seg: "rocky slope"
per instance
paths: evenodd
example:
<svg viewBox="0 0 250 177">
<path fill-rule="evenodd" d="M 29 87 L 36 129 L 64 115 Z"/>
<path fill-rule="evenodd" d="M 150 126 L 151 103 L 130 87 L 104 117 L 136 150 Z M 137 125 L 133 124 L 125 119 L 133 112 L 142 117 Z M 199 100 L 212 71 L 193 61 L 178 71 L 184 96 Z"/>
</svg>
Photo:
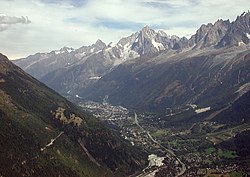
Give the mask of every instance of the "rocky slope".
<svg viewBox="0 0 250 177">
<path fill-rule="evenodd" d="M 154 56 L 165 50 L 183 48 L 188 46 L 187 38 L 179 38 L 176 36 L 168 36 L 165 32 L 161 31 L 157 32 L 147 26 L 145 26 L 142 30 L 127 37 L 122 38 L 117 44 L 110 43 L 108 46 L 100 40 L 99 40 L 94 44 L 90 46 L 84 46 L 75 50 L 64 48 L 58 51 L 53 51 L 49 53 L 39 53 L 26 58 L 13 61 L 16 64 L 22 68 L 27 72 L 38 79 L 39 79 L 54 89 L 63 94 L 69 93 L 76 94 L 78 91 L 95 82 L 119 64 L 139 57 L 148 56 Z"/>
<path fill-rule="evenodd" d="M 87 114 L 81 111 L 74 105 L 29 75 L 13 64 L 4 56 L 0 54 L 0 132 L 0 176 L 7 176 L 76 176 L 126 176 L 133 173 L 141 168 L 146 164 L 145 155 L 129 145 L 103 126 L 99 121 Z"/>
<path fill-rule="evenodd" d="M 155 58 L 146 60 L 148 62 L 136 61 L 121 65 L 103 77 L 97 82 L 83 91 L 80 96 L 87 99 L 92 99 L 96 101 L 101 101 L 104 97 L 108 97 L 108 101 L 113 104 L 122 105 L 126 107 L 156 111 L 163 110 L 168 107 L 182 107 L 188 104 L 196 104 L 202 107 L 207 106 L 216 107 L 227 104 L 237 97 L 237 90 L 249 83 L 250 79 L 250 47 L 246 46 L 243 48 L 239 47 L 209 51 L 205 50 L 200 50 L 195 54 L 194 50 L 182 54 L 176 54 L 171 57 L 167 54 L 162 54 Z"/>
<path fill-rule="evenodd" d="M 99 101 L 106 96 L 112 104 L 120 104 L 127 107 L 158 111 L 170 107 L 183 107 L 188 104 L 197 104 L 202 107 L 203 106 L 219 107 L 229 103 L 234 100 L 237 95 L 235 92 L 249 82 L 249 56 L 250 51 L 248 37 L 249 37 L 250 23 L 249 19 L 250 12 L 239 15 L 234 22 L 219 20 L 213 24 L 202 25 L 192 37 L 188 41 L 188 46 L 184 45 L 185 47 L 180 50 L 166 50 L 155 56 L 144 56 L 139 59 L 124 63 L 120 65 L 107 74 L 94 84 L 83 90 L 79 95 L 84 98 Z M 232 36 L 227 43 L 223 42 L 227 36 Z"/>
<path fill-rule="evenodd" d="M 232 46 L 239 45 L 244 45 L 249 44 L 250 36 L 250 13 L 248 10 L 248 13 L 243 13 L 239 16 L 237 18 L 234 22 L 232 22 L 223 38 L 222 38 L 218 44 L 218 47 Z"/>
<path fill-rule="evenodd" d="M 15 60 L 14 63 L 21 67 L 23 69 L 30 74 L 38 79 L 42 78 L 42 77 L 51 72 L 60 68 L 66 68 L 73 64 L 81 59 L 83 60 L 87 57 L 96 52 L 102 49 L 106 46 L 102 41 L 98 40 L 97 39 L 96 43 L 90 46 L 84 46 L 76 50 L 72 48 L 65 47 L 59 50 L 55 50 L 48 53 L 38 53 L 34 55 L 31 55 L 26 58 Z"/>
<path fill-rule="evenodd" d="M 162 31 L 157 32 L 147 26 L 135 33 L 127 37 L 123 38 L 116 44 L 105 45 L 100 41 L 88 48 L 91 53 L 85 52 L 80 54 L 78 50 L 73 51 L 69 54 L 74 57 L 78 56 L 78 60 L 72 64 L 57 68 L 38 78 L 52 88 L 56 90 L 61 94 L 74 96 L 79 95 L 84 98 L 92 100 L 102 100 L 105 96 L 109 96 L 109 101 L 114 104 L 119 104 L 136 108 L 151 109 L 163 109 L 167 107 L 178 106 L 182 106 L 186 104 L 194 103 L 202 105 L 213 105 L 226 104 L 234 99 L 234 92 L 243 85 L 249 82 L 249 62 L 250 12 L 239 15 L 233 23 L 228 20 L 219 20 L 212 24 L 202 25 L 190 39 L 182 38 L 175 36 L 170 37 Z M 14 62 L 26 69 L 22 64 L 24 61 L 28 63 L 29 59 L 24 59 Z M 98 44 L 99 47 L 94 47 Z"/>
</svg>

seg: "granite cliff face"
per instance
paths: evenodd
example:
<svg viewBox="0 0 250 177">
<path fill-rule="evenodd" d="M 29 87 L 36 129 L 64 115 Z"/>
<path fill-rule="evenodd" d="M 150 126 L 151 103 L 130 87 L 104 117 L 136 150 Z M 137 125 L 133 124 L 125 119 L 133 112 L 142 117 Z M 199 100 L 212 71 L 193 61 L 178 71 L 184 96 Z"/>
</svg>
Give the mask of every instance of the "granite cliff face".
<svg viewBox="0 0 250 177">
<path fill-rule="evenodd" d="M 53 51 L 49 53 L 39 53 L 26 58 L 13 61 L 13 62 L 21 67 L 30 74 L 61 93 L 77 93 L 78 91 L 95 82 L 115 67 L 124 62 L 132 60 L 139 57 L 150 56 L 155 56 L 166 50 L 175 49 L 179 49 L 187 46 L 187 38 L 179 38 L 176 36 L 169 37 L 165 32 L 161 31 L 156 32 L 146 25 L 142 30 L 127 37 L 122 38 L 116 45 L 111 43 L 107 45 L 100 40 L 99 40 L 94 44 L 90 46 L 84 46 L 76 50 L 65 47 L 57 51 Z"/>
<path fill-rule="evenodd" d="M 16 64 L 30 74 L 38 79 L 42 78 L 42 77 L 51 72 L 61 68 L 66 68 L 82 59 L 83 60 L 87 57 L 96 52 L 106 47 L 105 43 L 97 39 L 96 43 L 90 46 L 84 46 L 76 50 L 72 48 L 64 47 L 59 50 L 55 50 L 48 53 L 38 53 L 34 55 L 31 55 L 26 58 L 19 59 L 14 61 L 15 65 Z"/>
<path fill-rule="evenodd" d="M 103 97 L 108 97 L 110 103 L 120 105 L 127 107 L 155 111 L 163 110 L 169 107 L 184 107 L 189 104 L 196 104 L 205 107 L 209 106 L 214 107 L 227 104 L 237 97 L 236 91 L 246 84 L 250 81 L 249 75 L 250 61 L 250 47 L 245 45 L 245 48 L 237 47 L 227 49 L 195 51 L 194 50 L 184 53 L 176 54 L 170 58 L 168 54 L 163 54 L 149 60 L 145 63 L 138 60 L 132 63 L 122 64 L 106 75 L 94 84 L 81 92 L 80 96 L 87 99 L 91 99 L 97 101 L 101 101 Z"/>
<path fill-rule="evenodd" d="M 110 102 L 127 106 L 151 108 L 152 109 L 191 103 L 197 103 L 205 105 L 210 104 L 216 105 L 219 102 L 227 97 L 231 98 L 223 103 L 226 104 L 233 96 L 234 91 L 243 85 L 249 82 L 249 58 L 250 12 L 239 15 L 233 23 L 228 20 L 219 20 L 212 24 L 202 25 L 190 39 L 173 36 L 169 36 L 163 31 L 156 31 L 146 26 L 139 31 L 127 37 L 122 38 L 117 44 L 111 43 L 107 45 L 99 40 L 91 46 L 81 48 L 64 54 L 69 55 L 68 59 L 73 61 L 68 64 L 63 64 L 37 77 L 46 84 L 60 93 L 69 96 L 79 95 L 84 98 L 92 100 L 102 100 L 105 96 L 109 96 Z M 56 63 L 55 59 L 63 54 L 58 54 L 58 56 L 50 58 L 34 60 L 34 65 L 40 66 L 39 62 L 46 61 L 52 61 Z M 30 58 L 13 61 L 25 69 Z M 28 71 L 35 67 L 31 65 L 26 70 Z M 41 67 L 45 66 L 50 69 L 50 65 L 42 64 Z M 228 92 L 221 92 L 224 88 Z"/>
<path fill-rule="evenodd" d="M 214 24 L 210 23 L 206 25 L 202 25 L 197 31 L 196 34 L 191 37 L 189 41 L 189 45 L 190 47 L 199 48 L 203 48 L 212 46 L 216 46 L 220 40 L 224 37 L 228 30 L 230 26 L 230 24 L 229 20 L 225 21 L 221 20 L 216 21 Z"/>
<path fill-rule="evenodd" d="M 232 22 L 226 34 L 225 35 L 218 44 L 218 47 L 232 46 L 243 45 L 249 44 L 250 34 L 250 12 L 246 13 L 245 12 L 238 16 L 237 19 L 233 22 Z"/>
</svg>

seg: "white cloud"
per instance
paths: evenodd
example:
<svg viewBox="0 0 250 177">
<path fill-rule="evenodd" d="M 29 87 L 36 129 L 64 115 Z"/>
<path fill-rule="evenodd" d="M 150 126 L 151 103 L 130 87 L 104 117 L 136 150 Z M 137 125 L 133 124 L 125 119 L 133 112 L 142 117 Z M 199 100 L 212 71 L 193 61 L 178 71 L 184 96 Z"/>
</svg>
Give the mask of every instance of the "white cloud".
<svg viewBox="0 0 250 177">
<path fill-rule="evenodd" d="M 28 17 L 22 17 L 24 16 L 18 17 L 12 16 L 8 16 L 4 14 L 0 14 L 0 32 L 8 29 L 11 25 L 18 24 L 28 24 L 32 22 L 28 19 Z"/>
<path fill-rule="evenodd" d="M 20 17 L 17 17 L 9 16 L 2 14 L 0 14 L 0 24 L 16 24 L 18 23 L 27 24 L 31 22 L 28 18 L 29 17 L 22 17 L 24 16 Z"/>
<path fill-rule="evenodd" d="M 228 19 L 233 20 L 244 11 L 249 10 L 245 7 L 249 0 L 228 1 L 224 0 L 218 0 L 214 1 L 208 0 L 119 0 L 56 0 L 0 0 L 0 12 L 10 17 L 15 17 L 23 19 L 28 22 L 29 19 L 33 22 L 28 25 L 11 25 L 11 29 L 8 24 L 0 24 L 0 42 L 0 46 L 1 52 L 7 55 L 12 59 L 22 57 L 39 52 L 46 52 L 66 46 L 71 46 L 75 48 L 93 43 L 99 38 L 103 40 L 107 43 L 111 41 L 116 42 L 119 38 L 130 35 L 130 33 L 137 31 L 146 24 L 156 29 L 158 28 L 165 29 L 170 34 L 175 34 L 181 37 L 195 33 L 196 29 L 203 23 L 214 22 L 218 19 Z M 30 18 L 25 18 L 27 16 Z"/>
</svg>

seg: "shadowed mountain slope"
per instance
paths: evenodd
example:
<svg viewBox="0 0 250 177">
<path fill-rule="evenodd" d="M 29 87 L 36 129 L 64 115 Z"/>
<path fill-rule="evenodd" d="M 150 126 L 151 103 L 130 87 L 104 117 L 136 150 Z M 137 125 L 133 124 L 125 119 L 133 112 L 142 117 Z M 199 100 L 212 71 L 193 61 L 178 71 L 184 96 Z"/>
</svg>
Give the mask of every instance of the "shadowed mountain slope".
<svg viewBox="0 0 250 177">
<path fill-rule="evenodd" d="M 144 154 L 126 143 L 113 133 L 105 128 L 99 121 L 83 112 L 77 107 L 46 86 L 30 76 L 9 61 L 6 57 L 1 54 L 0 57 L 0 145 L 0 175 L 13 177 L 20 176 L 90 176 L 126 176 L 133 173 L 143 167 L 146 163 Z"/>
</svg>

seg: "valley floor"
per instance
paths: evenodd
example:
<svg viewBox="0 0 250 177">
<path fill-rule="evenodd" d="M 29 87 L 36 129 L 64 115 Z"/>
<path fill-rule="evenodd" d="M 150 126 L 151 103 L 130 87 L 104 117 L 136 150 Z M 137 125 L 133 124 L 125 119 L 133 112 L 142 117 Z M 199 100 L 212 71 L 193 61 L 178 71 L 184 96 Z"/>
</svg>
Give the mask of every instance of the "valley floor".
<svg viewBox="0 0 250 177">
<path fill-rule="evenodd" d="M 167 122 L 164 117 L 154 114 L 140 113 L 136 113 L 121 106 L 113 106 L 107 103 L 83 102 L 79 104 L 83 109 L 89 111 L 106 123 L 107 125 L 118 133 L 133 146 L 142 147 L 149 156 L 149 166 L 142 171 L 141 174 L 137 174 L 134 176 L 154 176 L 158 177 L 167 175 L 174 176 L 218 176 L 222 175 L 227 176 L 243 176 L 250 172 L 249 165 L 249 159 L 243 159 L 238 156 L 235 151 L 222 148 L 218 144 L 233 137 L 238 133 L 250 129 L 249 124 L 243 124 L 232 128 L 219 130 L 223 125 L 212 122 L 206 119 L 197 123 L 188 124 L 187 126 L 166 126 L 165 122 Z M 161 159 L 162 163 L 155 163 Z M 153 161 L 151 156 L 155 157 Z M 167 119 L 172 119 L 169 116 Z"/>
</svg>

